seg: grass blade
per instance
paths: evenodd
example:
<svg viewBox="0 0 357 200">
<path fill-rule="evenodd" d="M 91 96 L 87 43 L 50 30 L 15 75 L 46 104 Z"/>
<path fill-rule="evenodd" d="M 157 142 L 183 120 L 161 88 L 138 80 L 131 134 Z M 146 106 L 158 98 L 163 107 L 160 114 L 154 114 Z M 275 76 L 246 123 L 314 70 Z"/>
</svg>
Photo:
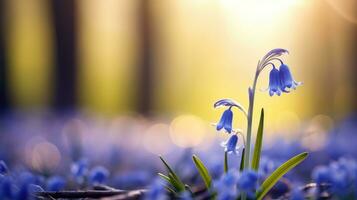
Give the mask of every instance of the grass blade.
<svg viewBox="0 0 357 200">
<path fill-rule="evenodd" d="M 207 169 L 199 158 L 195 155 L 192 156 L 194 157 L 192 157 L 196 167 L 198 170 L 208 190 L 211 186 L 212 179 Z"/>
<path fill-rule="evenodd" d="M 224 159 L 224 173 L 227 173 L 228 171 L 228 154 L 225 150 Z"/>
<path fill-rule="evenodd" d="M 161 173 L 158 173 L 159 176 L 164 180 L 170 183 L 171 183 L 171 181 L 169 177 Z"/>
<path fill-rule="evenodd" d="M 159 156 L 160 160 L 162 161 L 169 172 L 169 176 L 168 176 L 172 182 L 170 182 L 171 183 L 173 182 L 177 184 L 176 185 L 175 188 L 179 191 L 183 191 L 185 187 L 183 183 L 172 169 L 169 165 L 163 158 L 164 157 Z M 171 174 L 172 178 L 170 176 Z"/>
<path fill-rule="evenodd" d="M 307 151 L 292 158 L 286 162 L 284 163 L 273 172 L 262 184 L 259 190 L 257 191 L 256 196 L 258 200 L 264 199 L 263 198 L 275 184 L 279 179 L 293 168 L 304 160 L 308 155 Z"/>
<path fill-rule="evenodd" d="M 185 186 L 183 184 L 183 187 L 175 177 L 174 179 L 174 175 L 171 173 L 169 173 L 168 176 L 170 178 L 170 182 L 178 192 L 181 192 L 185 190 Z"/>
<path fill-rule="evenodd" d="M 240 169 L 240 171 L 243 171 L 244 167 L 245 152 L 245 148 L 243 148 L 241 156 Z"/>
<path fill-rule="evenodd" d="M 264 121 L 264 109 L 262 109 L 261 112 L 259 125 L 257 135 L 255 144 L 254 148 L 254 152 L 252 160 L 252 169 L 256 171 L 258 171 L 259 167 L 260 158 L 262 146 L 263 137 Z"/>
</svg>

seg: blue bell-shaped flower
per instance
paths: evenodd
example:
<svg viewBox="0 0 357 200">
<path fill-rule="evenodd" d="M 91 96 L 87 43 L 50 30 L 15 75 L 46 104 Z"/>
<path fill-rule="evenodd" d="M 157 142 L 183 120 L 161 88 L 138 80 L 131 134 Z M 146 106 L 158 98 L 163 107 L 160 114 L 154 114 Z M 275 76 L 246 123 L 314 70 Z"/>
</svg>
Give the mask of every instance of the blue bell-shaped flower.
<svg viewBox="0 0 357 200">
<path fill-rule="evenodd" d="M 301 82 L 298 82 L 293 79 L 292 75 L 288 66 L 284 64 L 282 64 L 279 69 L 280 85 L 282 91 L 285 92 L 289 92 L 289 89 L 296 89 L 297 86 L 301 85 Z"/>
<path fill-rule="evenodd" d="M 221 130 L 223 128 L 229 133 L 233 132 L 232 131 L 232 127 L 233 113 L 231 110 L 231 107 L 228 108 L 228 109 L 224 111 L 220 120 L 216 126 L 217 131 Z"/>
<path fill-rule="evenodd" d="M 269 80 L 269 86 L 268 91 L 269 89 L 269 95 L 272 96 L 275 94 L 278 94 L 276 95 L 280 96 L 282 91 L 281 89 L 281 85 L 280 76 L 279 70 L 274 67 L 273 68 L 270 73 Z"/>
<path fill-rule="evenodd" d="M 224 150 L 228 153 L 231 153 L 238 154 L 238 149 L 239 149 L 237 145 L 238 141 L 238 136 L 235 134 L 231 136 L 226 142 L 222 143 L 222 146 L 226 149 Z"/>
</svg>

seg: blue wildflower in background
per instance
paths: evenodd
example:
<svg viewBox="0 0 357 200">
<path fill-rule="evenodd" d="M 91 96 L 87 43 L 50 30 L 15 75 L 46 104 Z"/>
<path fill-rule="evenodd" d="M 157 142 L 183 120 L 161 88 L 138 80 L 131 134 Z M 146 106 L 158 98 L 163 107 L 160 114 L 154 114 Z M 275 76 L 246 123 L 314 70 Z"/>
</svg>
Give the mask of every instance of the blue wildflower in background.
<svg viewBox="0 0 357 200">
<path fill-rule="evenodd" d="M 315 168 L 312 173 L 312 177 L 313 179 L 317 184 L 330 183 L 332 179 L 330 169 L 326 166 L 319 166 Z"/>
<path fill-rule="evenodd" d="M 0 199 L 13 199 L 14 195 L 14 190 L 12 180 L 8 177 L 3 177 L 0 182 Z"/>
<path fill-rule="evenodd" d="M 239 173 L 237 170 L 233 169 L 232 169 L 227 172 L 228 173 L 223 174 L 219 180 L 214 182 L 214 186 L 217 192 L 217 199 L 220 200 L 235 200 L 237 197 L 239 193 L 237 185 L 239 177 Z"/>
<path fill-rule="evenodd" d="M 151 182 L 152 174 L 149 173 L 149 172 L 142 170 L 135 170 L 131 171 L 128 171 L 124 173 L 118 174 L 115 175 L 112 180 L 112 184 L 116 187 L 123 189 L 133 189 L 139 187 L 143 187 L 147 185 Z"/>
<path fill-rule="evenodd" d="M 357 189 L 357 164 L 355 160 L 343 158 L 341 158 L 337 161 L 332 162 L 327 166 L 318 166 L 313 170 L 312 177 L 317 184 L 328 184 L 331 192 L 335 195 L 342 199 L 345 199 L 352 195 L 354 189 Z"/>
<path fill-rule="evenodd" d="M 179 199 L 182 200 L 193 200 L 192 195 L 189 191 L 185 191 L 181 193 L 180 192 Z"/>
<path fill-rule="evenodd" d="M 275 94 L 279 96 L 280 96 L 282 92 L 281 87 L 281 83 L 279 70 L 274 67 L 276 66 L 273 66 L 273 68 L 270 73 L 269 78 L 269 86 L 268 91 L 269 89 L 269 95 L 272 96 Z"/>
<path fill-rule="evenodd" d="M 284 64 L 282 64 L 279 69 L 279 74 L 281 86 L 281 90 L 284 92 L 288 92 L 290 91 L 286 89 L 296 89 L 297 86 L 301 85 L 301 82 L 298 82 L 293 79 L 292 75 L 288 66 Z"/>
<path fill-rule="evenodd" d="M 273 160 L 264 156 L 260 159 L 259 168 L 258 174 L 260 179 L 265 179 L 265 177 L 272 173 L 275 169 L 277 165 Z"/>
<path fill-rule="evenodd" d="M 0 174 L 4 174 L 8 173 L 8 168 L 6 164 L 3 160 L 0 160 Z"/>
<path fill-rule="evenodd" d="M 235 134 L 231 136 L 227 141 L 222 143 L 222 146 L 226 149 L 224 150 L 228 153 L 231 153 L 238 154 L 239 147 L 237 146 L 238 140 L 238 136 Z"/>
<path fill-rule="evenodd" d="M 66 183 L 65 179 L 59 176 L 54 176 L 50 178 L 49 178 L 47 182 L 47 190 L 50 191 L 59 191 L 64 189 L 66 184 Z"/>
<path fill-rule="evenodd" d="M 90 171 L 89 177 L 90 183 L 95 185 L 96 184 L 103 184 L 105 182 L 109 175 L 109 171 L 105 168 L 101 166 L 98 166 L 94 168 Z"/>
<path fill-rule="evenodd" d="M 19 200 L 34 200 L 39 198 L 36 198 L 36 192 L 44 191 L 40 186 L 33 184 L 32 184 L 25 183 L 21 184 L 18 190 L 14 196 L 14 199 Z"/>
<path fill-rule="evenodd" d="M 76 162 L 74 162 L 71 166 L 71 173 L 75 180 L 78 184 L 83 184 L 87 175 L 89 170 L 88 167 L 88 160 L 86 159 L 81 159 Z"/>
<path fill-rule="evenodd" d="M 291 192 L 290 197 L 289 199 L 292 200 L 305 200 L 305 199 L 304 195 L 302 191 L 296 188 L 297 189 L 295 189 Z"/>
<path fill-rule="evenodd" d="M 166 194 L 166 190 L 165 188 L 166 184 L 160 179 L 155 179 L 154 181 L 149 187 L 148 191 L 145 195 L 145 200 L 167 200 L 169 199 Z"/>
<path fill-rule="evenodd" d="M 254 197 L 255 193 L 254 193 L 256 190 L 258 186 L 258 176 L 257 172 L 250 170 L 246 170 L 241 173 L 241 174 L 238 181 L 238 188 L 245 192 L 246 192 L 249 197 Z"/>
</svg>

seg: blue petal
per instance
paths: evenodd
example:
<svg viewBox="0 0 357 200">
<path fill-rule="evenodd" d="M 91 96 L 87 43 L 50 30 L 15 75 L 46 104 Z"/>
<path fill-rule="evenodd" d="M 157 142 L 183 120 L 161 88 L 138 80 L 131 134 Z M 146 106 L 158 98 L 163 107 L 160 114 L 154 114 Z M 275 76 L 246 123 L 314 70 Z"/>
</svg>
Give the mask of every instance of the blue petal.
<svg viewBox="0 0 357 200">
<path fill-rule="evenodd" d="M 284 64 L 280 66 L 279 73 L 280 80 L 281 86 L 281 90 L 284 92 L 290 92 L 285 88 L 294 89 L 301 83 L 295 81 L 293 78 L 291 73 L 290 70 L 287 65 Z"/>
<path fill-rule="evenodd" d="M 224 129 L 229 133 L 231 133 L 232 129 L 232 128 L 233 112 L 229 109 L 225 111 L 226 115 L 226 117 L 224 125 Z"/>
<path fill-rule="evenodd" d="M 275 94 L 278 94 L 276 95 L 280 96 L 282 91 L 281 90 L 281 83 L 279 74 L 279 70 L 274 67 L 271 71 L 270 73 L 269 80 L 269 95 L 272 96 Z"/>
<path fill-rule="evenodd" d="M 236 135 L 232 135 L 229 139 L 227 143 L 227 151 L 228 153 L 235 152 L 237 143 L 238 141 L 238 136 Z"/>
<path fill-rule="evenodd" d="M 232 129 L 233 112 L 232 112 L 230 108 L 228 108 L 228 109 L 223 112 L 225 113 L 223 113 L 221 118 L 216 127 L 216 128 L 218 131 L 222 129 L 223 128 L 229 133 L 231 133 Z"/>
</svg>

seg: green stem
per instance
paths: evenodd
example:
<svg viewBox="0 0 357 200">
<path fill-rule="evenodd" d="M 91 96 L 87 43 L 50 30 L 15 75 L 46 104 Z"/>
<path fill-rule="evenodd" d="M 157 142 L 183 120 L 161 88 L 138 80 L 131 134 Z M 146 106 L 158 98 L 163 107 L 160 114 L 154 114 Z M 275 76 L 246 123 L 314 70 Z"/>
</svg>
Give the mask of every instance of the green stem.
<svg viewBox="0 0 357 200">
<path fill-rule="evenodd" d="M 256 86 L 259 74 L 259 64 L 255 75 L 253 84 L 251 92 L 252 93 L 249 98 L 249 104 L 247 126 L 247 140 L 245 150 L 244 165 L 244 169 L 249 169 L 250 167 L 250 159 L 251 143 L 252 127 L 253 115 L 254 105 L 254 101 Z"/>
<path fill-rule="evenodd" d="M 228 171 L 228 154 L 225 150 L 224 159 L 224 172 L 227 173 Z"/>
</svg>

